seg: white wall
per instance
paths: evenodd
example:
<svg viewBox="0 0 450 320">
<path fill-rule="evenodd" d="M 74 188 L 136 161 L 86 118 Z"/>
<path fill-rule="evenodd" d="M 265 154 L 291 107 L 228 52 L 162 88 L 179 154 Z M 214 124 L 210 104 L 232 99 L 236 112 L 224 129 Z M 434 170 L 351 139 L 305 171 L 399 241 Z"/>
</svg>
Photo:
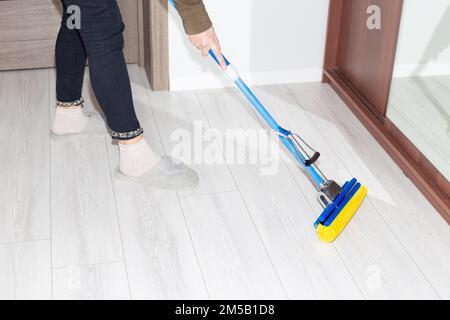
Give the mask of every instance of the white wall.
<svg viewBox="0 0 450 320">
<path fill-rule="evenodd" d="M 419 0 L 405 0 L 403 10 L 394 77 L 406 77 L 414 75 L 419 76 L 450 75 L 450 4 L 449 0 L 433 0 L 429 1 Z"/>
<path fill-rule="evenodd" d="M 249 84 L 254 85 L 310 81 L 320 81 L 323 60 L 329 0 L 204 0 L 221 42 L 224 52 L 240 72 L 242 76 Z M 227 86 L 231 85 L 229 81 L 222 76 L 215 65 L 208 59 L 203 59 L 196 50 L 188 43 L 179 18 L 175 11 L 171 10 L 169 22 L 169 50 L 171 90 L 181 90 L 211 88 Z"/>
</svg>

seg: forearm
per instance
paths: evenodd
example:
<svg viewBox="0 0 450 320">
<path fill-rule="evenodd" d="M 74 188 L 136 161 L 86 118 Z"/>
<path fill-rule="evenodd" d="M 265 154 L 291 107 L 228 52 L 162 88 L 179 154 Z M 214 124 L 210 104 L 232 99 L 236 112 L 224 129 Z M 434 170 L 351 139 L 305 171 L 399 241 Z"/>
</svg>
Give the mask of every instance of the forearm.
<svg viewBox="0 0 450 320">
<path fill-rule="evenodd" d="M 182 19 L 185 30 L 187 34 L 192 35 L 198 34 L 204 32 L 212 26 L 212 23 L 206 10 L 204 4 L 202 0 L 175 0 L 177 7 L 177 9 Z"/>
</svg>

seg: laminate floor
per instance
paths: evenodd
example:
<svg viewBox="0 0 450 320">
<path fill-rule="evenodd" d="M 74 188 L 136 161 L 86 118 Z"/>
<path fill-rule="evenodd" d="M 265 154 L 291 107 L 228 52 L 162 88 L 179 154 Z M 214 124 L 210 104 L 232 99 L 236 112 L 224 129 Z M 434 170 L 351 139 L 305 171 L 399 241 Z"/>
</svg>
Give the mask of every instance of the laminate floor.
<svg viewBox="0 0 450 320">
<path fill-rule="evenodd" d="M 142 70 L 137 65 L 130 65 L 129 69 L 136 109 L 148 141 L 159 153 L 178 154 L 199 172 L 202 181 L 196 189 L 180 193 L 164 191 L 116 181 L 113 173 L 118 164 L 118 148 L 108 136 L 61 145 L 49 141 L 48 133 L 54 110 L 55 70 L 12 71 L 0 73 L 0 256 L 0 299 L 384 299 L 450 299 L 450 228 L 329 87 L 320 83 L 267 86 L 254 89 L 281 124 L 297 131 L 322 152 L 320 166 L 327 175 L 341 182 L 355 175 L 369 187 L 369 196 L 340 238 L 333 245 L 318 242 L 312 223 L 321 210 L 315 199 L 315 191 L 306 177 L 270 137 L 262 122 L 235 89 L 176 92 L 152 92 Z M 84 92 L 87 111 L 99 110 L 86 76 Z M 193 143 L 179 144 L 184 138 Z"/>
</svg>

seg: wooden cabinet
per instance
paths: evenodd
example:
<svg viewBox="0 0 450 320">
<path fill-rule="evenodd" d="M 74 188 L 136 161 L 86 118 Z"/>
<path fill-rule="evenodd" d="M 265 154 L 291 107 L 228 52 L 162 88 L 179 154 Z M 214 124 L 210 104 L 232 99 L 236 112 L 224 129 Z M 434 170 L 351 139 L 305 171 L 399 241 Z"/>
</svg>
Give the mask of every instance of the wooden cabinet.
<svg viewBox="0 0 450 320">
<path fill-rule="evenodd" d="M 0 1 L 0 70 L 36 68 L 50 67 L 54 66 L 54 48 L 57 34 L 59 29 L 62 12 L 61 0 L 12 0 L 10 1 Z M 135 63 L 139 62 L 139 33 L 138 0 L 118 0 L 126 27 L 125 36 L 125 55 L 128 63 Z"/>
</svg>

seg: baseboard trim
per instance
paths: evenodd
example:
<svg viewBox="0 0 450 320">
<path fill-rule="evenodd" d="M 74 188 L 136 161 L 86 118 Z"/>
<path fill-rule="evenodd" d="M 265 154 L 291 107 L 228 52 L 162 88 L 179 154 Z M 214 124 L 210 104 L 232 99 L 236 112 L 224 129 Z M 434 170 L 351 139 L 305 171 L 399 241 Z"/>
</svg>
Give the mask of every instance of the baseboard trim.
<svg viewBox="0 0 450 320">
<path fill-rule="evenodd" d="M 242 73 L 241 77 L 251 86 L 280 84 L 310 82 L 320 82 L 322 78 L 322 69 L 318 68 L 308 69 L 290 70 L 271 72 L 262 72 Z M 232 87 L 233 83 L 219 73 L 210 72 L 205 74 L 197 76 L 181 77 L 170 77 L 170 90 L 173 91 L 214 89 L 228 87 Z"/>
</svg>

